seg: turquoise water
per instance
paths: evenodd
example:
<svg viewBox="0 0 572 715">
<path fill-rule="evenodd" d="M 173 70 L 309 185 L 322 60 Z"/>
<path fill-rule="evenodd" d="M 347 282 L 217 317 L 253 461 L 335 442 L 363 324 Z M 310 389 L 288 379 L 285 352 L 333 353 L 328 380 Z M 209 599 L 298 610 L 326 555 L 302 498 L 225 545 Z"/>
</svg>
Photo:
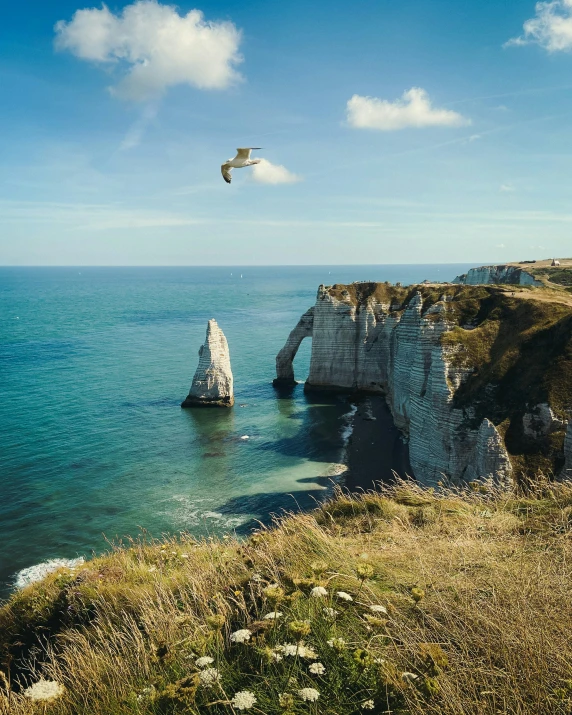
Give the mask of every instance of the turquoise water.
<svg viewBox="0 0 572 715">
<path fill-rule="evenodd" d="M 0 268 L 0 594 L 5 597 L 17 571 L 52 558 L 71 558 L 106 549 L 106 542 L 146 529 L 155 536 L 185 530 L 200 534 L 241 531 L 283 509 L 306 508 L 327 491 L 333 466 L 341 458 L 349 408 L 344 398 L 308 399 L 299 385 L 290 396 L 279 396 L 270 384 L 275 374 L 275 356 L 300 316 L 314 302 L 318 284 L 368 279 L 397 281 L 450 280 L 469 265 L 406 266 L 183 268 Z M 231 410 L 181 410 L 179 406 L 188 391 L 197 362 L 197 353 L 209 318 L 215 317 L 228 338 L 235 383 L 236 406 Z M 295 362 L 296 378 L 304 380 L 309 370 L 310 340 L 304 341 Z"/>
</svg>

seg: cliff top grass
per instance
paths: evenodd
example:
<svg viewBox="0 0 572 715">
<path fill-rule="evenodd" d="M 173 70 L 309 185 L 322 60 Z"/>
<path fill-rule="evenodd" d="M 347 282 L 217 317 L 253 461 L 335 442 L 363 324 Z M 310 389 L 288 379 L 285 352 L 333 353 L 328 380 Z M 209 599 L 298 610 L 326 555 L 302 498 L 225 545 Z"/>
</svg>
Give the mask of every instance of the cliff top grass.
<svg viewBox="0 0 572 715">
<path fill-rule="evenodd" d="M 39 713 L 54 715 L 91 715 L 236 713 L 350 715 L 366 712 L 423 715 L 569 714 L 572 707 L 571 574 L 572 485 L 538 484 L 534 493 L 503 492 L 479 483 L 466 491 L 423 489 L 407 481 L 354 497 L 341 494 L 312 513 L 288 516 L 244 542 L 230 538 L 198 542 L 187 535 L 158 542 L 144 537 L 72 570 L 63 569 L 15 594 L 0 611 L 0 712 L 16 715 Z"/>
</svg>

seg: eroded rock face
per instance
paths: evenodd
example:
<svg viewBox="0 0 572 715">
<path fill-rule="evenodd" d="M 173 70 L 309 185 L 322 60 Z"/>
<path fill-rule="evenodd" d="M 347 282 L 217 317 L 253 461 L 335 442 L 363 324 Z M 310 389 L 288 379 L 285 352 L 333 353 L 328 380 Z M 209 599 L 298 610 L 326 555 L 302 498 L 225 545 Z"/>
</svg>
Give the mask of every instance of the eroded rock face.
<svg viewBox="0 0 572 715">
<path fill-rule="evenodd" d="M 192 407 L 230 407 L 234 404 L 233 381 L 228 344 L 225 336 L 215 320 L 211 319 L 208 323 L 205 343 L 199 348 L 199 362 L 192 383 L 189 394 L 181 406 L 185 408 Z"/>
<path fill-rule="evenodd" d="M 454 480 L 485 478 L 495 474 L 503 481 L 510 478 L 512 469 L 510 459 L 501 437 L 492 423 L 486 420 L 478 428 L 466 426 L 474 421 L 474 415 L 453 405 L 454 394 L 471 370 L 459 366 L 455 360 L 455 349 L 441 344 L 441 336 L 456 325 L 449 317 L 450 302 L 445 296 L 424 312 L 422 295 L 416 292 L 404 306 L 395 302 L 385 303 L 372 298 L 360 304 L 353 300 L 347 291 L 333 295 L 327 287 L 320 286 L 313 314 L 311 366 L 306 388 L 310 390 L 338 389 L 373 392 L 385 394 L 396 425 L 408 437 L 411 466 L 416 477 L 427 484 L 446 476 Z M 284 350 L 294 343 L 290 337 Z"/>
<path fill-rule="evenodd" d="M 453 282 L 457 284 L 473 285 L 486 284 L 510 284 L 523 285 L 540 286 L 543 284 L 534 278 L 530 273 L 523 269 L 515 266 L 505 265 L 485 266 L 470 269 L 467 273 L 456 277 Z"/>
<path fill-rule="evenodd" d="M 504 486 L 509 486 L 511 482 L 512 466 L 502 438 L 495 426 L 491 421 L 485 418 L 479 428 L 475 445 L 472 451 L 464 476 L 468 481 L 483 479 L 492 480 Z"/>
<path fill-rule="evenodd" d="M 444 476 L 457 482 L 482 478 L 508 483 L 512 476 L 534 477 L 538 472 L 561 471 L 563 459 L 572 479 L 572 385 L 570 381 L 572 346 L 572 312 L 567 305 L 541 300 L 537 302 L 513 300 L 503 288 L 489 287 L 423 285 L 398 288 L 387 283 L 358 282 L 347 285 L 320 286 L 313 312 L 308 311 L 292 333 L 276 364 L 287 377 L 300 339 L 312 333 L 312 355 L 306 390 L 335 390 L 384 394 L 396 425 L 408 440 L 411 466 L 416 477 L 425 484 L 437 482 Z M 522 318 L 530 313 L 536 317 L 533 324 Z"/>
</svg>

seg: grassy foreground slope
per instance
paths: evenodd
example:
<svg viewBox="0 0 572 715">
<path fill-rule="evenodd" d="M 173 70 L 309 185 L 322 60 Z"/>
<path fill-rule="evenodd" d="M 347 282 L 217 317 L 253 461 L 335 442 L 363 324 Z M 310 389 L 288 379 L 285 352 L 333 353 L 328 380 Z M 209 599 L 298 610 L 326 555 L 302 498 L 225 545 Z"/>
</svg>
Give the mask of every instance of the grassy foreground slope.
<svg viewBox="0 0 572 715">
<path fill-rule="evenodd" d="M 537 714 L 571 713 L 572 704 L 571 573 L 572 485 L 548 483 L 527 497 L 477 486 L 469 492 L 423 490 L 407 482 L 356 497 L 342 495 L 309 514 L 293 515 L 244 542 L 227 539 L 198 542 L 189 537 L 159 542 L 141 540 L 73 570 L 62 570 L 16 594 L 0 611 L 0 654 L 4 676 L 0 676 L 0 711 L 12 713 L 94 714 L 161 713 L 312 713 L 345 715 L 353 713 Z M 23 689 L 41 678 L 59 683 L 66 689 L 52 700 L 33 701 Z"/>
</svg>

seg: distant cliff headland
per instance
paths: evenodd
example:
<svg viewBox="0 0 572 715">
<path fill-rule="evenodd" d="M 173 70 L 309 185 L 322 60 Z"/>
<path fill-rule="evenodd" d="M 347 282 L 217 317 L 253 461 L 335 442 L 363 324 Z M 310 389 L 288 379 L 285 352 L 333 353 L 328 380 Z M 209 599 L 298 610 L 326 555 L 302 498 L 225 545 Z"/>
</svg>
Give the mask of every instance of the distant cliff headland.
<svg viewBox="0 0 572 715">
<path fill-rule="evenodd" d="M 572 260 L 552 269 L 548 261 L 522 265 L 482 267 L 456 279 L 456 284 L 423 284 L 406 288 L 385 283 L 360 283 L 319 287 L 316 303 L 301 318 L 277 357 L 277 385 L 294 383 L 293 359 L 303 338 L 312 337 L 312 358 L 306 390 L 332 390 L 384 394 L 396 425 L 408 440 L 410 461 L 416 478 L 427 484 L 446 477 L 458 482 L 488 477 L 508 484 L 514 479 L 529 479 L 540 473 L 563 477 L 572 467 L 572 301 L 566 280 L 572 275 Z"/>
</svg>

